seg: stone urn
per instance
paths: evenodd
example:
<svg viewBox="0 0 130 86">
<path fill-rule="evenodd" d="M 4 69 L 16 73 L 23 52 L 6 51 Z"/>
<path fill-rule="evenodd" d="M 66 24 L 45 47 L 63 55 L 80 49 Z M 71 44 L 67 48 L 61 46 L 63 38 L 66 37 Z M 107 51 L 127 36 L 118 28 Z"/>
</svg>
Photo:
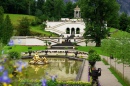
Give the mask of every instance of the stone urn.
<svg viewBox="0 0 130 86">
<path fill-rule="evenodd" d="M 89 61 L 89 64 L 92 66 L 90 67 L 94 67 L 96 63 L 96 61 Z"/>
</svg>

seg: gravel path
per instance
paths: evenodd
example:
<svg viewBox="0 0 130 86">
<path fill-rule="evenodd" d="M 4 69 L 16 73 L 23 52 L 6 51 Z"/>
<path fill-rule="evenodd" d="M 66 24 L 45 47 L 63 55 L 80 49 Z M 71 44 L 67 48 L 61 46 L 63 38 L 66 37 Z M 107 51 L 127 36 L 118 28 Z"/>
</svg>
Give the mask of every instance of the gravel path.
<svg viewBox="0 0 130 86">
<path fill-rule="evenodd" d="M 101 86 L 123 86 L 119 83 L 121 82 L 118 82 L 118 81 L 114 75 L 112 74 L 108 68 L 110 68 L 110 66 L 108 65 L 103 65 L 105 64 L 101 61 L 97 62 L 96 63 L 96 68 L 101 68 L 102 72 L 101 70 L 101 76 L 99 78 L 99 82 Z"/>
</svg>

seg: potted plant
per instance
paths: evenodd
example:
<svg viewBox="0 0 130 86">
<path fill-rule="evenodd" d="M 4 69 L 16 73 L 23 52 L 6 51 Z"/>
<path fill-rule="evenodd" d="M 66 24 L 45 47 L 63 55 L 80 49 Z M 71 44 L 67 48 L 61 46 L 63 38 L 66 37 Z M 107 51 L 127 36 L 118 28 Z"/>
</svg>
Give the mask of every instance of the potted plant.
<svg viewBox="0 0 130 86">
<path fill-rule="evenodd" d="M 49 44 L 48 48 L 51 48 L 51 42 L 48 42 L 48 46 Z"/>
<path fill-rule="evenodd" d="M 77 45 L 77 43 L 75 42 L 73 42 L 74 47 L 73 48 L 74 50 Z"/>
<path fill-rule="evenodd" d="M 65 56 L 67 56 L 68 52 L 69 51 L 65 51 Z"/>
<path fill-rule="evenodd" d="M 29 56 L 31 56 L 32 52 L 30 49 L 28 52 Z"/>
<path fill-rule="evenodd" d="M 74 51 L 75 56 L 76 58 L 78 54 L 77 50 L 75 53 Z"/>
<path fill-rule="evenodd" d="M 46 50 L 45 53 L 45 55 L 48 55 L 48 50 Z"/>
<path fill-rule="evenodd" d="M 99 55 L 95 52 L 97 51 L 91 50 L 89 52 L 88 58 L 87 58 L 89 62 L 89 64 L 93 67 L 95 65 L 96 61 L 101 61 L 101 59 L 100 55 Z"/>
<path fill-rule="evenodd" d="M 46 44 L 47 47 L 48 41 L 46 39 L 44 43 Z"/>
<path fill-rule="evenodd" d="M 113 55 L 110 55 L 110 59 L 113 59 Z"/>
</svg>

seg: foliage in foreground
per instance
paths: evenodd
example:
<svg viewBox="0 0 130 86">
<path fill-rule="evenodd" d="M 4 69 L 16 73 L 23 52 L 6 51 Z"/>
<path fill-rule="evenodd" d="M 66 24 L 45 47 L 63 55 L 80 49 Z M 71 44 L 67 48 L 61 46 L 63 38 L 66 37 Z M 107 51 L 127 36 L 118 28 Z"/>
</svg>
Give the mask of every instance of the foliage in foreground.
<svg viewBox="0 0 130 86">
<path fill-rule="evenodd" d="M 34 81 L 26 80 L 21 80 L 18 82 L 17 82 L 19 86 L 29 86 L 27 85 L 32 86 L 44 86 L 43 84 L 46 84 L 44 85 L 46 86 L 46 85 L 49 86 L 65 86 L 63 85 L 72 86 L 78 86 L 76 85 L 81 86 L 91 86 L 91 83 L 87 82 L 77 81 L 65 81 L 51 80 L 53 79 L 49 80 L 45 80 L 45 79 L 41 81 L 39 80 Z M 12 83 L 13 85 L 16 83 Z"/>
<path fill-rule="evenodd" d="M 11 59 L 18 59 L 20 57 L 20 53 L 16 51 L 11 51 L 8 53 L 8 57 Z"/>
</svg>

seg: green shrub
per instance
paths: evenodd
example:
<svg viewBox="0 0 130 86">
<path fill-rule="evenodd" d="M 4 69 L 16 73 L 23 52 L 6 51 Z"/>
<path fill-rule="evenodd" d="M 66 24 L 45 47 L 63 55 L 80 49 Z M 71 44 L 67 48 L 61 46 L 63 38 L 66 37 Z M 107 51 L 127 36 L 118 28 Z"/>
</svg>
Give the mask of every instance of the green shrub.
<svg viewBox="0 0 130 86">
<path fill-rule="evenodd" d="M 28 49 L 32 49 L 32 47 L 28 47 Z"/>
<path fill-rule="evenodd" d="M 31 31 L 31 36 L 42 36 L 42 33 L 38 33 L 38 32 Z"/>
<path fill-rule="evenodd" d="M 36 26 L 37 24 L 37 23 L 34 19 L 31 23 L 32 26 Z"/>
<path fill-rule="evenodd" d="M 45 27 L 48 25 L 44 24 L 41 24 L 40 26 L 42 30 L 45 30 Z"/>
<path fill-rule="evenodd" d="M 57 81 L 59 85 L 63 85 L 76 86 L 91 86 L 91 83 L 87 82 L 77 81 L 65 81 L 67 82 L 61 81 Z"/>
<path fill-rule="evenodd" d="M 8 47 L 8 49 L 12 49 L 12 47 Z"/>
<path fill-rule="evenodd" d="M 102 60 L 105 65 L 109 65 L 110 64 L 106 61 L 107 60 L 103 58 Z"/>
<path fill-rule="evenodd" d="M 96 51 L 92 49 L 91 49 L 87 52 L 90 54 L 97 52 Z"/>
<path fill-rule="evenodd" d="M 47 86 L 91 86 L 91 83 L 89 82 L 75 81 L 60 81 L 56 80 L 56 81 L 51 80 L 47 80 Z M 28 81 L 30 80 L 25 80 L 23 81 L 24 80 L 20 81 L 16 84 L 19 84 L 19 86 L 40 86 L 42 85 L 41 81 L 33 82 Z M 29 85 L 27 85 L 27 84 L 28 84 Z"/>
<path fill-rule="evenodd" d="M 92 62 L 99 61 L 101 61 L 101 59 L 100 55 L 99 55 L 96 53 L 91 53 L 93 54 L 89 54 L 87 59 Z"/>
<path fill-rule="evenodd" d="M 57 86 L 59 84 L 57 82 L 52 80 L 48 80 L 47 83 L 48 86 Z"/>
<path fill-rule="evenodd" d="M 9 58 L 12 59 L 18 59 L 20 57 L 20 53 L 16 51 L 10 51 L 8 54 Z"/>
</svg>

